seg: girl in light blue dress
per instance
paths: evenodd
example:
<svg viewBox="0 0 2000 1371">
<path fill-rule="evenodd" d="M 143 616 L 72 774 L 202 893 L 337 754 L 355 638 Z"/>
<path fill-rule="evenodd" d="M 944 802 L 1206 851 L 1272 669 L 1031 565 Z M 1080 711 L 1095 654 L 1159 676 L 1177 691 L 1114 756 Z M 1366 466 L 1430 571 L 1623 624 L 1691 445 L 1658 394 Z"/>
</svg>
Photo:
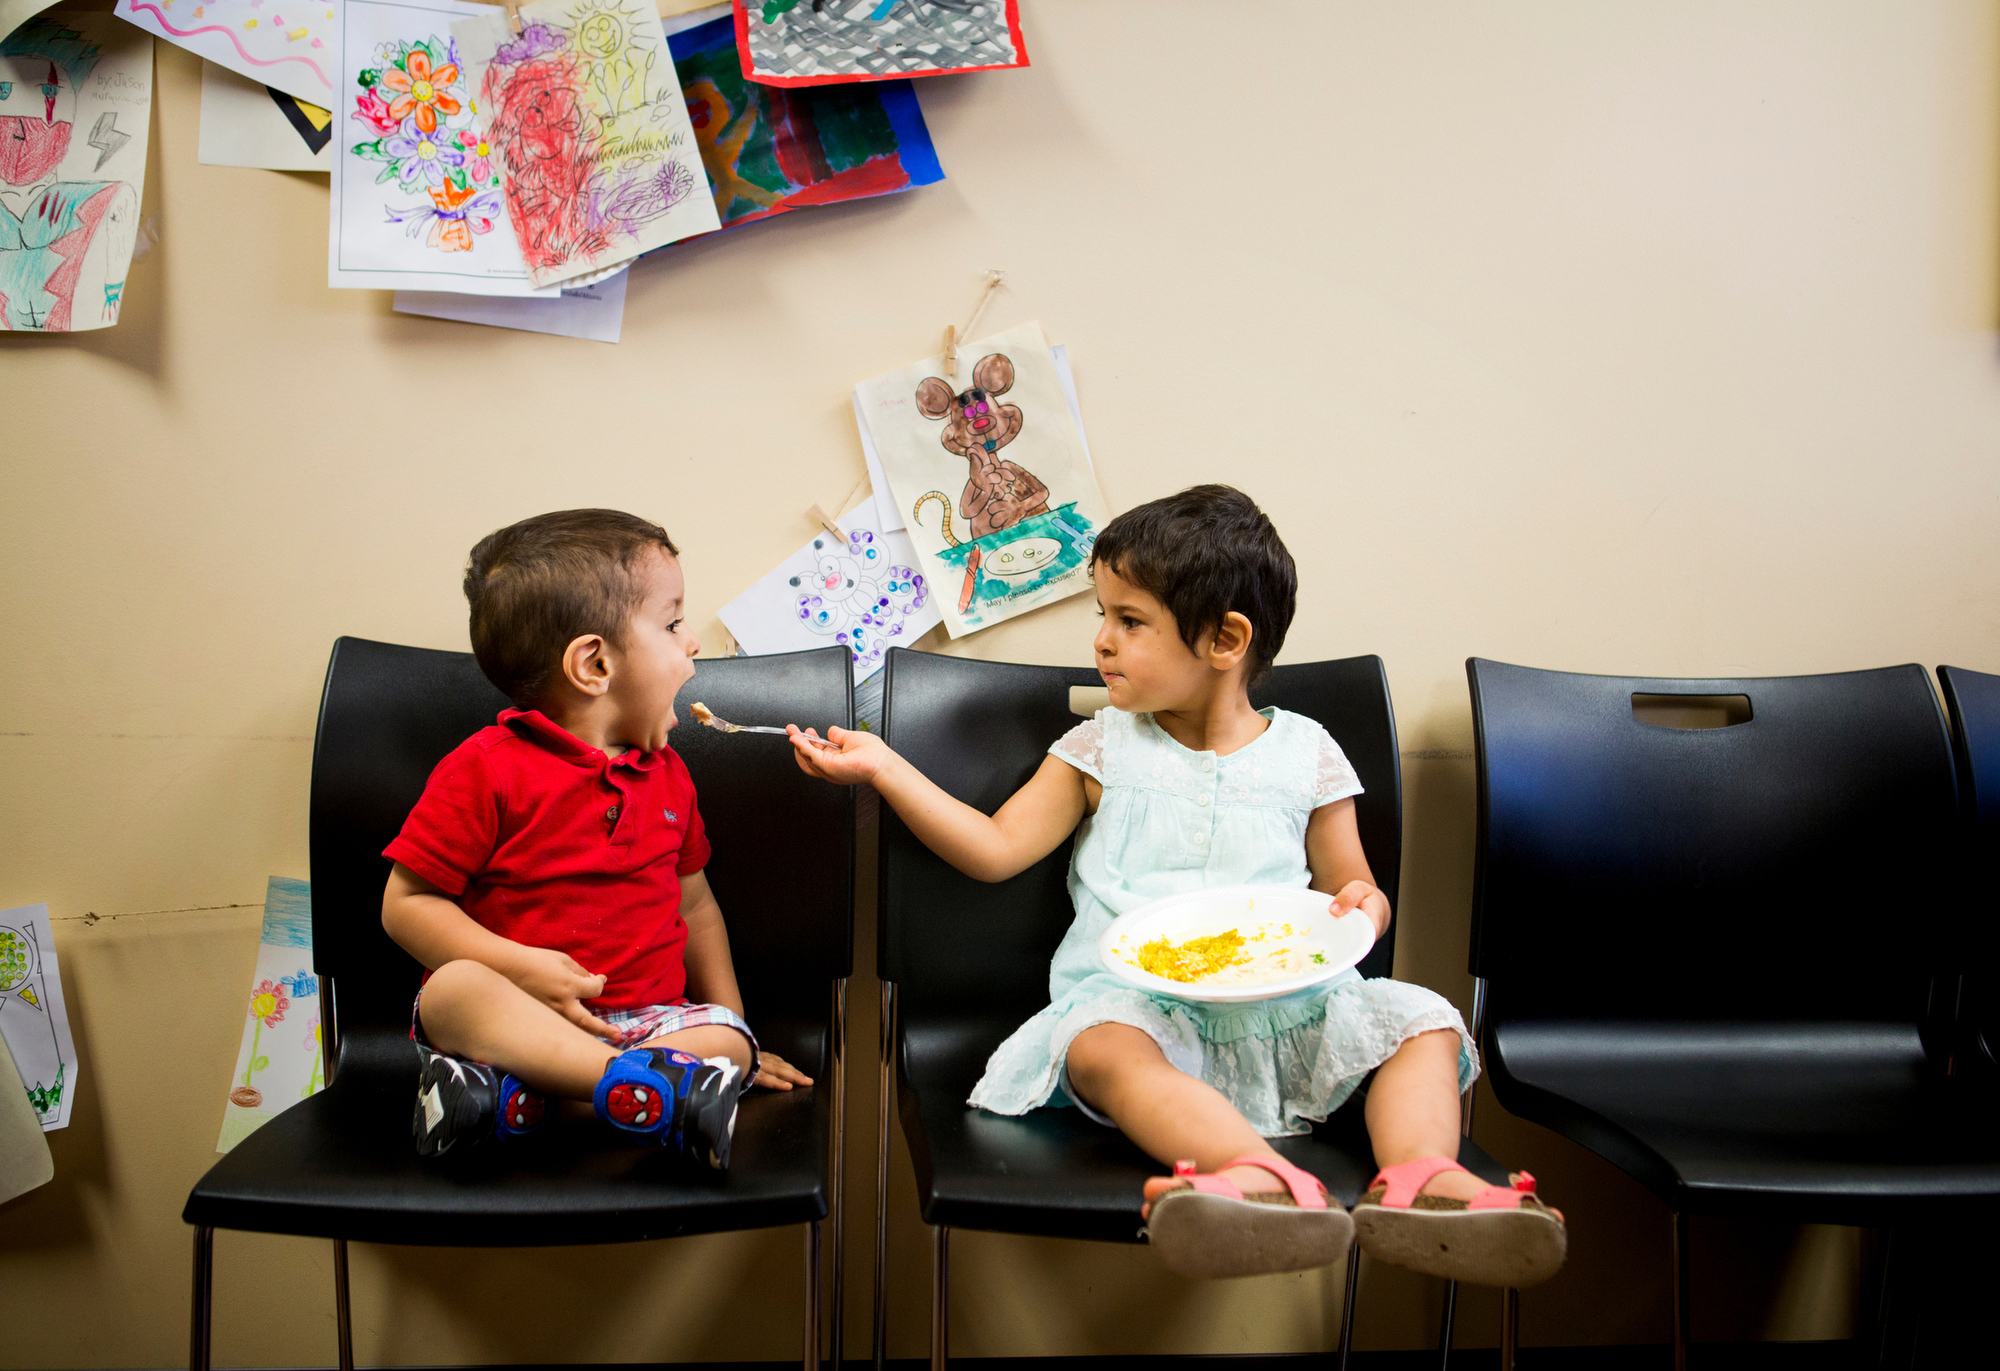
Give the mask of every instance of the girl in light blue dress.
<svg viewBox="0 0 2000 1371">
<path fill-rule="evenodd" d="M 1520 1288 L 1553 1275 L 1567 1250 L 1562 1216 L 1533 1196 L 1533 1178 L 1518 1172 L 1511 1188 L 1488 1185 L 1457 1165 L 1460 1095 L 1477 1076 L 1477 1052 L 1456 1009 L 1432 990 L 1350 972 L 1291 996 L 1239 1004 L 1201 1003 L 1139 991 L 1103 968 L 1096 944 L 1114 918 L 1165 896 L 1232 884 L 1311 888 L 1330 895 L 1336 914 L 1361 909 L 1383 934 L 1392 914 L 1362 852 L 1352 800 L 1363 789 L 1337 743 L 1310 718 L 1249 705 L 1248 691 L 1269 669 L 1293 617 L 1297 572 L 1268 518 L 1240 491 L 1210 484 L 1141 506 L 1109 522 L 1093 548 L 1092 571 L 1103 622 L 1093 645 L 1112 705 L 1059 739 L 1034 777 L 990 818 L 944 793 L 872 733 L 829 729 L 836 752 L 794 738 L 801 769 L 839 784 L 871 783 L 925 845 L 975 879 L 1007 880 L 1077 833 L 1069 883 L 1077 914 L 1051 965 L 1050 1004 L 998 1047 L 968 1102 L 1001 1115 L 1067 1104 L 1122 1132 L 1175 1173 L 1146 1182 L 1148 1238 L 1171 1268 L 1199 1278 L 1302 1269 L 1341 1261 L 1354 1238 L 1375 1258 L 1456 1279 Z M 1265 1139 L 1307 1132 L 1360 1090 L 1379 1173 L 1350 1218 L 1309 1173 L 1285 1161 Z"/>
</svg>

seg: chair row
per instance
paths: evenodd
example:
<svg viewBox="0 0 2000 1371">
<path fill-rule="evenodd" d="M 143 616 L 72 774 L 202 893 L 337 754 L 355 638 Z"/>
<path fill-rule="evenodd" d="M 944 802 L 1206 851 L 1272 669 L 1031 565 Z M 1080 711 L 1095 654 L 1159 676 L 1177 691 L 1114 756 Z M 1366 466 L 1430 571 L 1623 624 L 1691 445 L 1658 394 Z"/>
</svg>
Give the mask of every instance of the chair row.
<svg viewBox="0 0 2000 1371">
<path fill-rule="evenodd" d="M 1887 1223 L 1951 1202 L 2000 1198 L 2000 1161 L 1984 1130 L 1990 1050 L 1978 1019 L 1992 1000 L 1974 976 L 1960 800 L 1983 821 L 1987 873 L 2000 811 L 2000 678 L 1942 669 L 1950 732 L 1921 668 L 1743 681 L 1667 681 L 1573 675 L 1470 662 L 1479 773 L 1479 844 L 1471 964 L 1476 984 L 1475 1026 L 1499 1103 L 1586 1146 L 1646 1183 L 1674 1213 L 1676 1365 L 1687 1355 L 1686 1215 L 1758 1212 L 1826 1222 Z M 624 1241 L 799 1223 L 805 1234 L 803 1365 L 819 1365 L 822 1222 L 833 1222 L 831 1354 L 841 1362 L 846 984 L 853 956 L 854 796 L 802 777 L 785 748 L 693 729 L 676 732 L 714 842 L 709 879 L 730 919 L 744 999 L 762 1040 L 823 1082 L 813 1091 L 745 1099 L 728 1176 L 697 1178 L 584 1127 L 552 1131 L 445 1166 L 418 1163 L 407 1131 L 415 1060 L 407 1029 L 420 969 L 381 932 L 382 857 L 437 760 L 506 706 L 467 656 L 343 638 L 334 645 L 316 740 L 310 805 L 315 961 L 326 995 L 328 1088 L 255 1133 L 197 1183 L 183 1215 L 196 1231 L 191 1366 L 206 1371 L 215 1228 L 332 1238 L 341 1367 L 352 1367 L 345 1243 L 535 1246 Z M 1159 1167 L 1121 1136 L 1063 1109 L 1001 1119 L 963 1104 L 992 1047 L 1045 1003 L 1048 961 L 1068 924 L 1067 845 L 1005 884 L 980 884 L 946 866 L 883 812 L 877 920 L 881 1015 L 873 1354 L 883 1360 L 889 1108 L 897 1104 L 933 1241 L 932 1362 L 941 1371 L 948 1354 L 950 1230 L 957 1227 L 1123 1242 L 1141 1241 L 1140 1184 Z M 1024 782 L 1074 719 L 1071 688 L 1100 685 L 1096 671 L 980 662 L 893 649 L 887 662 L 885 737 L 951 794 L 989 812 Z M 1252 699 L 1313 717 L 1338 738 L 1366 788 L 1356 814 L 1370 862 L 1393 903 L 1402 858 L 1401 778 L 1393 711 L 1380 659 L 1281 666 Z M 853 694 L 844 648 L 699 662 L 690 691 L 726 717 L 853 723 Z M 1278 1148 L 1350 1205 L 1374 1171 L 1358 1105 Z M 1740 727 L 1658 728 L 1634 716 L 1634 695 L 1747 697 Z M 1339 1351 L 1344 1365 L 1356 1306 L 1358 1249 L 1349 1260 Z M 1492 1182 L 1505 1172 L 1467 1137 L 1459 1160 Z M 1503 1300 L 1503 1365 L 1512 1366 L 1518 1299 Z M 1391 973 L 1395 926 L 1361 967 Z"/>
</svg>

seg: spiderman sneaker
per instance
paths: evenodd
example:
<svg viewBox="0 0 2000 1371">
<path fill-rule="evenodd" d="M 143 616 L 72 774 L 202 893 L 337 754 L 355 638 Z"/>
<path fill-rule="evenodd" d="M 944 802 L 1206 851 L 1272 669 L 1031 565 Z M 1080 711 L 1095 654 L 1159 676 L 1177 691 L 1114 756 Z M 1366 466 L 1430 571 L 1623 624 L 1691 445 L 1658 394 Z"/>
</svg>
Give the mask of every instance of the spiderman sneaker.
<svg viewBox="0 0 2000 1371">
<path fill-rule="evenodd" d="M 727 1169 L 738 1103 L 746 1082 L 743 1072 L 725 1056 L 705 1061 L 679 1050 L 654 1048 L 630 1050 L 609 1062 L 592 1099 L 599 1116 L 623 1130 L 644 1136 L 703 1166 L 719 1171 Z"/>
<path fill-rule="evenodd" d="M 519 1136 L 538 1127 L 547 1115 L 546 1101 L 513 1077 L 485 1064 L 451 1057 L 419 1043 L 420 1069 L 413 1129 L 419 1156 L 436 1156 L 461 1146 L 470 1146 L 493 1139 Z"/>
</svg>

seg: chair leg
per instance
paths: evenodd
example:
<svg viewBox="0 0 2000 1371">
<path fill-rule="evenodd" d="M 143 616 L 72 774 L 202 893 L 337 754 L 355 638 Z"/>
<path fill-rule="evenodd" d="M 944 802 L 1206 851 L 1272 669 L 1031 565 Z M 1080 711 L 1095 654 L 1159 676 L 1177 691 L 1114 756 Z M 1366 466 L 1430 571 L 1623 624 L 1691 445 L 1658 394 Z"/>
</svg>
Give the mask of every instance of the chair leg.
<svg viewBox="0 0 2000 1371">
<path fill-rule="evenodd" d="M 935 1230 L 932 1296 L 931 1371 L 946 1371 L 948 1359 L 949 1317 L 949 1227 L 939 1224 Z"/>
<path fill-rule="evenodd" d="M 189 1371 L 209 1371 L 212 1303 L 212 1278 L 213 1228 L 197 1227 L 194 1231 L 192 1300 Z"/>
<path fill-rule="evenodd" d="M 1458 1287 L 1457 1281 L 1448 1281 L 1446 1286 L 1439 1339 L 1439 1367 L 1444 1371 L 1448 1368 L 1455 1332 L 1455 1310 Z"/>
<path fill-rule="evenodd" d="M 812 1221 L 805 1226 L 805 1280 L 803 1330 L 803 1371 L 820 1371 L 822 1234 L 820 1221 Z"/>
<path fill-rule="evenodd" d="M 1688 1215 L 1676 1212 L 1671 1219 L 1673 1318 L 1673 1371 L 1687 1371 L 1691 1339 L 1690 1280 L 1690 1236 Z"/>
<path fill-rule="evenodd" d="M 1519 1328 L 1519 1289 L 1507 1288 L 1503 1291 L 1500 1357 L 1500 1371 L 1514 1371 L 1517 1363 Z"/>
<path fill-rule="evenodd" d="M 873 1292 L 872 1353 L 874 1371 L 884 1371 L 886 1340 L 888 1197 L 893 1053 L 894 984 L 885 980 L 880 986 L 878 1033 L 879 1061 Z"/>
<path fill-rule="evenodd" d="M 1347 1371 L 1350 1356 L 1358 1288 L 1358 1276 L 1361 1253 L 1358 1244 L 1350 1244 L 1346 1270 L 1340 1333 L 1337 1354 L 1338 1371 Z"/>
<path fill-rule="evenodd" d="M 353 1357 L 348 1252 L 346 1240 L 335 1239 L 333 1243 L 338 1347 L 337 1351 L 339 1371 L 353 1371 L 354 1365 Z"/>
<path fill-rule="evenodd" d="M 839 1371 L 844 1359 L 844 1308 L 845 1242 L 844 1203 L 845 1110 L 847 1094 L 846 1017 L 848 981 L 843 978 L 834 983 L 832 1055 L 835 1091 L 832 1108 L 833 1148 L 830 1214 L 832 1233 L 831 1317 L 830 1358 L 834 1371 Z"/>
</svg>

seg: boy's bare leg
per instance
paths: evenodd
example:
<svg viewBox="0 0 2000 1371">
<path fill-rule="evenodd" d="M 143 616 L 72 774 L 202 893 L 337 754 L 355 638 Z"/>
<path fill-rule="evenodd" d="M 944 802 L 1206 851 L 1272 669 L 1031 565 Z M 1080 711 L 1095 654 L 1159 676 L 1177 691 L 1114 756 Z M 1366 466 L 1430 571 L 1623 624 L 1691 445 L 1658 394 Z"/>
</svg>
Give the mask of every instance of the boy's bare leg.
<svg viewBox="0 0 2000 1371">
<path fill-rule="evenodd" d="M 748 1041 L 740 1031 L 721 1025 L 710 1024 L 689 1028 L 648 1039 L 639 1046 L 646 1048 L 665 1048 L 676 1049 L 703 1059 L 726 1055 L 741 1071 L 747 1072 L 751 1064 L 751 1049 Z"/>
<path fill-rule="evenodd" d="M 1100 1024 L 1084 1031 L 1073 1040 L 1066 1056 L 1069 1081 L 1086 1102 L 1115 1121 L 1121 1130 L 1147 1153 L 1167 1166 L 1180 1159 L 1193 1159 L 1201 1172 L 1212 1173 L 1237 1156 L 1278 1154 L 1225 1098 L 1210 1085 L 1173 1067 L 1147 1033 L 1123 1024 Z M 1284 1182 L 1259 1167 L 1236 1167 L 1219 1172 L 1245 1193 L 1281 1189 Z M 1144 1191 L 1148 1203 L 1177 1184 L 1168 1176 L 1148 1179 Z"/>
<path fill-rule="evenodd" d="M 437 969 L 422 989 L 420 1013 L 424 1034 L 434 1048 L 450 1055 L 488 1063 L 516 1076 L 531 1089 L 551 1097 L 589 1101 L 606 1065 L 618 1050 L 568 1021 L 498 972 L 478 962 L 459 959 Z"/>
<path fill-rule="evenodd" d="M 1380 1168 L 1435 1155 L 1456 1159 L 1460 1140 L 1460 1096 L 1457 1084 L 1461 1036 L 1453 1029 L 1427 1031 L 1404 1042 L 1390 1059 L 1378 1068 L 1366 1098 L 1365 1117 L 1374 1155 Z M 1424 1193 L 1463 1200 L 1473 1199 L 1488 1183 L 1467 1171 L 1444 1171 L 1422 1187 Z"/>
</svg>

